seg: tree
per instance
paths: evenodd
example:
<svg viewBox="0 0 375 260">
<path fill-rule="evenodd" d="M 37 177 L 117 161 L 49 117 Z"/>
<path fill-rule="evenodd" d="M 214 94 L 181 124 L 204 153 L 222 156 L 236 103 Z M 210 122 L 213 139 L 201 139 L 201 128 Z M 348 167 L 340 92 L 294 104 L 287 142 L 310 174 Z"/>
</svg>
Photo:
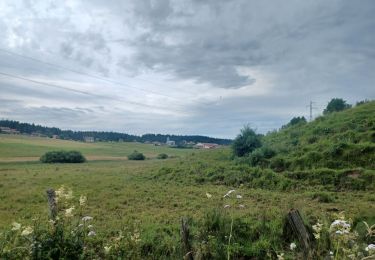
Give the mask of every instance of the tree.
<svg viewBox="0 0 375 260">
<path fill-rule="evenodd" d="M 351 107 L 351 105 L 346 103 L 346 101 L 340 98 L 333 98 L 328 104 L 324 111 L 323 110 L 323 114 L 329 114 L 329 113 L 342 111 Z"/>
<path fill-rule="evenodd" d="M 299 124 L 303 124 L 307 123 L 307 121 L 305 117 L 303 116 L 301 117 L 293 117 L 288 124 L 282 126 L 282 128 L 287 128 L 287 127 Z"/>
<path fill-rule="evenodd" d="M 236 137 L 232 145 L 232 147 L 234 155 L 241 157 L 249 154 L 257 148 L 262 146 L 260 138 L 260 136 L 255 133 L 255 131 L 248 126 L 245 126 L 242 130 L 241 128 L 241 133 Z"/>
</svg>

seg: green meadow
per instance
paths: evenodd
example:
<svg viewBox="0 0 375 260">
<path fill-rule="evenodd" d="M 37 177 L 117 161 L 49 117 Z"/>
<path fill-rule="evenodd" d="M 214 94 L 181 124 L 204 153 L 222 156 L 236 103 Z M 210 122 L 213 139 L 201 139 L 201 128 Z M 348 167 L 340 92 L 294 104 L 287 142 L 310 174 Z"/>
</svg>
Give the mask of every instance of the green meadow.
<svg viewBox="0 0 375 260">
<path fill-rule="evenodd" d="M 48 218 L 46 191 L 50 187 L 56 190 L 63 185 L 73 190 L 74 199 L 62 208 L 75 205 L 76 222 L 72 221 L 68 228 L 72 233 L 83 215 L 93 216 L 92 224 L 96 235 L 77 248 L 68 242 L 78 238 L 65 233 L 64 240 L 56 243 L 71 249 L 60 249 L 59 257 L 69 258 L 68 251 L 83 258 L 134 259 L 180 259 L 186 256 L 186 251 L 181 244 L 180 226 L 182 218 L 188 218 L 191 231 L 191 251 L 196 259 L 229 259 L 275 259 L 283 253 L 287 259 L 300 259 L 304 257 L 302 247 L 299 243 L 295 252 L 288 245 L 297 241 L 284 236 L 285 217 L 291 209 L 298 209 L 306 226 L 313 233 L 312 227 L 318 222 L 324 225 L 320 238 L 313 240 L 315 259 L 324 259 L 334 249 L 339 259 L 353 251 L 359 258 L 366 256 L 365 245 L 373 243 L 374 237 L 366 227 L 375 224 L 374 150 L 374 119 L 375 103 L 371 102 L 345 111 L 319 118 L 312 122 L 288 126 L 262 137 L 262 142 L 273 150 L 271 158 L 260 148 L 242 158 L 234 158 L 230 147 L 209 150 L 179 149 L 136 143 L 87 143 L 14 135 L 0 135 L 0 230 L 7 238 L 0 241 L 4 256 L 11 256 L 10 246 L 6 241 L 12 241 L 14 233 L 9 233 L 13 222 L 34 226 L 35 237 L 39 223 L 45 223 Z M 78 150 L 88 158 L 88 162 L 77 164 L 43 164 L 36 159 L 46 152 L 55 150 Z M 343 243 L 339 248 L 329 225 L 340 216 L 351 225 L 350 238 L 357 243 L 355 248 Z M 144 153 L 147 158 L 142 161 L 120 160 L 135 150 Z M 77 205 L 80 196 L 88 196 L 84 209 Z M 167 153 L 170 158 L 162 160 L 156 158 L 159 153 Z M 41 238 L 52 231 L 39 231 Z M 20 250 L 14 260 L 26 255 Z M 223 197 L 230 190 L 235 190 L 231 196 Z M 54 250 L 45 248 L 48 253 Z M 90 252 L 81 249 L 90 248 Z"/>
</svg>

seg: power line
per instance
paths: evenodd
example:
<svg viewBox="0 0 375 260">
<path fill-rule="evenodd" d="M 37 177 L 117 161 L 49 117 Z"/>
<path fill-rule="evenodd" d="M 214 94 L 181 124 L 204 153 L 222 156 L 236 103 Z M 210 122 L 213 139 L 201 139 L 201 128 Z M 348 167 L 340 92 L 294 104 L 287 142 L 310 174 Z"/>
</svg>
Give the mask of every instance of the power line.
<svg viewBox="0 0 375 260">
<path fill-rule="evenodd" d="M 48 62 L 44 61 L 28 56 L 17 53 L 4 49 L 0 49 L 0 51 L 4 52 L 8 54 L 17 56 L 22 58 L 27 59 L 41 63 L 49 66 L 58 68 L 58 69 L 67 71 L 82 75 L 96 79 L 108 82 L 114 84 L 144 92 L 149 93 L 156 95 L 162 96 L 173 99 L 178 100 L 180 100 L 178 98 L 164 94 L 157 92 L 141 88 L 136 87 L 113 80 L 105 78 L 95 75 L 80 71 L 68 68 L 63 66 Z"/>
<path fill-rule="evenodd" d="M 144 107 L 148 107 L 154 109 L 164 109 L 170 110 L 170 108 L 154 106 L 149 105 L 140 103 L 138 102 L 130 101 L 112 97 L 101 95 L 94 94 L 90 92 L 78 90 L 70 88 L 55 84 L 48 83 L 31 79 L 16 75 L 3 72 L 0 72 L 0 76 L 1 75 L 8 77 L 22 80 L 30 82 L 37 84 L 56 88 L 61 89 L 68 91 L 77 93 L 94 97 L 98 97 L 102 98 L 115 100 L 121 102 L 125 101 L 126 102 L 130 104 L 132 104 Z M 176 109 L 172 110 L 177 111 L 184 112 L 184 111 Z"/>
</svg>

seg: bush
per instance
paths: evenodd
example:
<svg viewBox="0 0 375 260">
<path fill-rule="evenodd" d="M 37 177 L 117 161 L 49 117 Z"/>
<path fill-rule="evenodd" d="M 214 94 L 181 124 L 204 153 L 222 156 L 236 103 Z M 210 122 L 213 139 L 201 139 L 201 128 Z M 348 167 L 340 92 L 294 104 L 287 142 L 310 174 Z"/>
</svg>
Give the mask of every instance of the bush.
<svg viewBox="0 0 375 260">
<path fill-rule="evenodd" d="M 328 104 L 324 111 L 323 110 L 323 114 L 329 114 L 329 113 L 342 111 L 351 107 L 351 105 L 346 103 L 346 101 L 340 98 L 333 98 Z"/>
<path fill-rule="evenodd" d="M 164 153 L 160 153 L 162 154 L 158 154 L 157 159 L 167 159 L 168 157 L 168 155 Z"/>
<path fill-rule="evenodd" d="M 257 148 L 261 147 L 261 143 L 260 136 L 255 133 L 255 131 L 248 126 L 245 126 L 241 131 L 241 132 L 235 139 L 232 146 L 233 152 L 235 156 L 241 157 L 251 153 L 252 152 Z"/>
<path fill-rule="evenodd" d="M 82 163 L 86 161 L 85 157 L 78 151 L 52 151 L 46 153 L 42 156 L 40 157 L 40 161 L 44 163 Z"/>
<path fill-rule="evenodd" d="M 135 150 L 134 152 L 129 155 L 128 154 L 128 159 L 131 160 L 145 160 L 145 156 L 141 153 Z"/>
</svg>

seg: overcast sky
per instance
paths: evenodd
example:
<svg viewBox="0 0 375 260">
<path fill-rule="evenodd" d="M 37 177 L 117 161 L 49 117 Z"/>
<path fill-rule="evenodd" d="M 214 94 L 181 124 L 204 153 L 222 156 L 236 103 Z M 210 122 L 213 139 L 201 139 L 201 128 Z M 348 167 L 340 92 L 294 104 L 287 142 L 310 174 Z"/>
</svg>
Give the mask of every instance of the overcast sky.
<svg viewBox="0 0 375 260">
<path fill-rule="evenodd" d="M 111 130 L 134 134 L 153 133 L 196 134 L 233 138 L 246 123 L 263 133 L 278 128 L 295 116 L 308 116 L 309 112 L 307 106 L 311 100 L 316 102 L 314 114 L 319 115 L 331 98 L 340 97 L 352 104 L 359 100 L 375 98 L 375 1 L 307 0 L 270 1 L 230 0 L 132 0 L 66 0 L 62 1 L 40 0 L 2 0 L 0 5 L 0 117 L 67 129 L 86 130 Z"/>
</svg>

